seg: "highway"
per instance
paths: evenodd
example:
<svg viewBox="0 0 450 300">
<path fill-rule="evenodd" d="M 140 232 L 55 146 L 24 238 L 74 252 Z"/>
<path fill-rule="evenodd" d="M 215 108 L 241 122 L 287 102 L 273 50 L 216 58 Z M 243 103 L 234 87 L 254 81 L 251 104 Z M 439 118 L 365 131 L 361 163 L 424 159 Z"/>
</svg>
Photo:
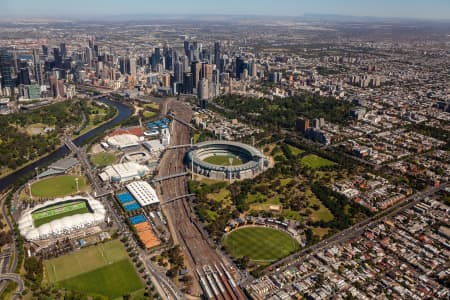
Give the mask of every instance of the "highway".
<svg viewBox="0 0 450 300">
<path fill-rule="evenodd" d="M 4 201 L 6 197 L 10 190 L 6 190 L 0 197 L 2 205 L 2 212 L 8 226 L 11 230 L 12 234 L 12 241 L 9 255 L 9 259 L 13 258 L 12 262 L 10 262 L 9 269 L 9 273 L 7 273 L 0 275 L 0 295 L 6 287 L 6 284 L 3 283 L 7 280 L 12 280 L 17 282 L 19 287 L 19 293 L 23 292 L 24 283 L 21 277 L 17 274 L 12 273 L 16 269 L 18 262 L 18 257 L 16 249 L 15 234 L 14 235 L 13 225 L 9 217 L 9 212 L 7 212 L 6 207 Z M 14 295 L 14 299 L 18 298 Z"/>
<path fill-rule="evenodd" d="M 7 281 L 12 281 L 16 282 L 18 286 L 17 290 L 14 295 L 12 299 L 20 299 L 21 297 L 22 292 L 24 291 L 25 287 L 24 283 L 20 275 L 13 273 L 7 273 L 3 274 L 0 274 L 0 282 Z"/>
<path fill-rule="evenodd" d="M 438 187 L 429 188 L 429 189 L 415 194 L 405 199 L 401 202 L 371 217 L 344 230 L 331 237 L 291 255 L 269 266 L 265 271 L 266 276 L 272 274 L 272 275 L 281 273 L 302 258 L 302 256 L 315 251 L 321 250 L 334 244 L 341 243 L 345 241 L 356 237 L 363 233 L 368 228 L 372 227 L 380 222 L 397 214 L 401 211 L 409 208 L 419 203 L 425 198 L 434 194 L 450 185 L 449 182 Z M 248 280 L 242 283 L 243 286 L 247 285 L 252 281 Z"/>
</svg>

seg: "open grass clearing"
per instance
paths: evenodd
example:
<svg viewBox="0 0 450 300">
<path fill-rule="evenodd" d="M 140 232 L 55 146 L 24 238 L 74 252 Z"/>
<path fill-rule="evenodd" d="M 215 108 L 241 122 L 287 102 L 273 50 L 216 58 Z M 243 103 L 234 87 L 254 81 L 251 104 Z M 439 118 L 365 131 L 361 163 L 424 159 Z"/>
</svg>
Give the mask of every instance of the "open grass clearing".
<svg viewBox="0 0 450 300">
<path fill-rule="evenodd" d="M 115 154 L 114 153 L 102 152 L 104 153 L 91 154 L 89 157 L 90 162 L 95 166 L 98 167 L 104 167 L 115 163 L 116 161 L 117 163 L 117 158 Z"/>
<path fill-rule="evenodd" d="M 31 185 L 31 194 L 36 197 L 49 198 L 60 197 L 69 195 L 77 193 L 77 188 L 75 179 L 78 178 L 78 186 L 80 191 L 83 190 L 86 185 L 86 179 L 84 176 L 68 175 L 63 175 L 42 179 L 36 182 Z"/>
<path fill-rule="evenodd" d="M 53 283 L 74 277 L 81 274 L 86 273 L 121 260 L 129 258 L 123 246 L 119 240 L 114 240 L 95 246 L 87 247 L 75 252 L 52 259 L 44 261 L 45 275 L 48 282 Z"/>
<path fill-rule="evenodd" d="M 305 166 L 312 169 L 318 169 L 322 167 L 332 166 L 336 164 L 335 163 L 327 159 L 318 156 L 314 154 L 310 154 L 305 156 L 301 159 L 301 163 Z"/>
</svg>

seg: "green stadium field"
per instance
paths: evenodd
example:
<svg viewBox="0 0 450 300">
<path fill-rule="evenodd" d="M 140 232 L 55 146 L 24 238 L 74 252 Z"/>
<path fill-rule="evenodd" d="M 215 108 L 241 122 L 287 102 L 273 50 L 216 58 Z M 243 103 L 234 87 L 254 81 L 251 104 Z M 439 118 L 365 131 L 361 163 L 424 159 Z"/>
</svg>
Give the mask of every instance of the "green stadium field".
<svg viewBox="0 0 450 300">
<path fill-rule="evenodd" d="M 73 253 L 49 260 L 44 260 L 45 279 L 49 284 L 54 284 L 58 287 L 71 289 L 92 295 L 102 295 L 111 299 L 118 298 L 122 295 L 135 293 L 144 287 L 142 282 L 136 273 L 123 246 L 119 240 L 114 240 L 95 246 L 87 247 Z"/>
<path fill-rule="evenodd" d="M 53 205 L 43 210 L 40 210 L 32 214 L 33 221 L 36 228 L 46 223 L 48 223 L 54 220 L 73 215 L 86 213 L 90 212 L 85 201 L 73 201 L 75 202 L 64 203 Z"/>
<path fill-rule="evenodd" d="M 214 155 L 204 159 L 205 162 L 215 165 L 225 166 L 229 166 L 230 164 L 230 158 L 232 161 L 231 165 L 234 166 L 243 164 L 242 160 L 239 158 L 235 156 L 229 155 Z"/>
<path fill-rule="evenodd" d="M 282 258 L 299 249 L 299 244 L 285 232 L 271 228 L 265 227 L 245 227 L 233 231 L 224 237 L 223 243 L 229 254 L 235 258 L 240 258 L 244 256 L 248 257 L 252 261 L 261 265 L 267 265 L 274 261 Z"/>
<path fill-rule="evenodd" d="M 75 178 L 78 178 L 79 189 L 81 190 L 85 187 L 86 183 L 86 179 L 82 176 L 66 175 L 60 175 L 62 176 L 57 176 L 40 180 L 36 182 L 31 185 L 31 192 L 33 196 L 38 197 L 47 198 L 51 198 L 65 196 L 73 194 L 77 192 Z"/>
<path fill-rule="evenodd" d="M 331 166 L 335 165 L 336 163 L 326 159 L 313 154 L 312 154 L 304 156 L 301 160 L 301 164 L 302 164 L 307 167 L 313 169 L 318 169 L 322 167 Z"/>
</svg>

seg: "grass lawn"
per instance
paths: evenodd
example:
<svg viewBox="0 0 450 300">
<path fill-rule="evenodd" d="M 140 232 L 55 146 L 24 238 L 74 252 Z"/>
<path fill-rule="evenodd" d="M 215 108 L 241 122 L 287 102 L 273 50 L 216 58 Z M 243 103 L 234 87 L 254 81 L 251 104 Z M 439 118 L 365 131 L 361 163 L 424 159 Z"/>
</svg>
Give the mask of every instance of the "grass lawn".
<svg viewBox="0 0 450 300">
<path fill-rule="evenodd" d="M 225 166 L 229 166 L 230 164 L 230 158 L 231 160 L 231 165 L 236 166 L 234 165 L 239 165 L 243 164 L 242 160 L 239 158 L 235 156 L 229 155 L 214 155 L 204 159 L 205 162 L 216 165 Z"/>
<path fill-rule="evenodd" d="M 335 165 L 335 163 L 331 161 L 318 156 L 313 154 L 312 154 L 304 156 L 301 160 L 301 163 L 305 166 L 314 169 L 318 169 L 322 167 Z"/>
<path fill-rule="evenodd" d="M 149 111 L 144 111 L 143 113 L 143 117 L 145 118 L 149 118 L 153 117 L 157 115 L 157 112 Z"/>
<path fill-rule="evenodd" d="M 98 154 L 93 154 L 89 156 L 90 161 L 94 166 L 99 167 L 104 167 L 113 164 L 117 161 L 116 155 L 112 153 L 96 153 Z"/>
<path fill-rule="evenodd" d="M 122 260 L 128 258 L 128 255 L 125 250 L 124 247 L 119 240 L 114 240 L 95 246 L 87 247 L 75 252 L 49 260 L 44 260 L 45 275 L 48 282 L 53 283 L 71 278 L 94 270 L 102 267 Z"/>
<path fill-rule="evenodd" d="M 317 211 L 312 208 L 310 208 L 312 212 L 311 216 L 310 217 L 312 221 L 318 221 L 322 220 L 326 222 L 333 220 L 334 218 L 333 214 L 329 211 L 329 209 L 322 204 L 319 199 L 313 195 L 312 196 L 312 191 L 310 195 L 308 192 L 308 202 L 310 206 L 317 205 L 320 207 Z"/>
<path fill-rule="evenodd" d="M 297 155 L 302 153 L 305 151 L 303 150 L 298 148 L 290 145 L 287 145 L 292 154 L 292 155 L 297 156 Z"/>
<path fill-rule="evenodd" d="M 159 105 L 155 103 L 146 103 L 148 104 L 144 104 L 144 108 L 147 108 L 155 110 L 159 110 Z"/>
<path fill-rule="evenodd" d="M 65 288 L 82 292 L 91 295 L 102 295 L 112 299 L 121 298 L 125 294 L 135 294 L 140 292 L 144 287 L 143 283 L 138 276 L 130 261 L 123 245 L 119 240 L 113 240 L 108 242 L 94 246 L 84 248 L 78 251 L 49 260 L 44 261 L 44 277 L 47 282 L 55 285 L 60 288 Z"/>
<path fill-rule="evenodd" d="M 83 190 L 86 184 L 86 180 L 84 176 L 66 175 L 62 175 L 60 176 L 52 177 L 40 180 L 36 182 L 31 185 L 31 192 L 33 196 L 37 197 L 50 198 L 69 195 L 73 194 L 77 192 L 75 178 L 79 178 L 78 179 L 79 190 Z"/>
<path fill-rule="evenodd" d="M 107 265 L 92 271 L 84 273 L 57 283 L 57 286 L 94 295 L 102 295 L 112 299 L 120 298 L 124 295 L 143 289 L 144 285 L 138 276 L 129 259 L 124 259 L 111 265 Z"/>
<path fill-rule="evenodd" d="M 327 234 L 329 230 L 329 228 L 314 227 L 312 228 L 311 229 L 314 235 L 316 235 L 320 237 L 321 238 Z"/>
<path fill-rule="evenodd" d="M 262 227 L 248 227 L 239 229 L 233 231 L 224 237 L 223 244 L 232 257 L 239 258 L 245 256 L 249 257 L 254 262 L 265 265 L 282 258 L 299 249 L 298 243 L 286 233 L 272 228 Z"/>
<path fill-rule="evenodd" d="M 226 188 L 221 188 L 218 193 L 211 193 L 207 195 L 207 198 L 214 201 L 224 203 L 224 204 L 231 203 L 231 196 L 230 191 Z"/>
</svg>

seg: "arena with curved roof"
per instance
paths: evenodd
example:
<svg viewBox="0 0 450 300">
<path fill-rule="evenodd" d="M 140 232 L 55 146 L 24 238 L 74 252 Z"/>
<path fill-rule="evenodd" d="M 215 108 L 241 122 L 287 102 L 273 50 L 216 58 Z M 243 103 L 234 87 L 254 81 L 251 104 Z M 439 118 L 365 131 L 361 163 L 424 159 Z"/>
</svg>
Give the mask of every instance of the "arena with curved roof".
<svg viewBox="0 0 450 300">
<path fill-rule="evenodd" d="M 268 162 L 262 153 L 258 149 L 243 143 L 228 141 L 207 141 L 195 145 L 193 149 L 187 153 L 186 160 L 187 167 L 196 174 L 219 180 L 231 179 L 234 180 L 252 178 L 264 171 L 268 164 Z"/>
<path fill-rule="evenodd" d="M 106 211 L 101 202 L 90 197 L 74 196 L 76 197 L 67 197 L 51 200 L 24 211 L 18 223 L 20 233 L 28 240 L 43 240 L 51 238 L 56 238 L 65 235 L 90 227 L 100 224 L 105 220 Z"/>
</svg>

